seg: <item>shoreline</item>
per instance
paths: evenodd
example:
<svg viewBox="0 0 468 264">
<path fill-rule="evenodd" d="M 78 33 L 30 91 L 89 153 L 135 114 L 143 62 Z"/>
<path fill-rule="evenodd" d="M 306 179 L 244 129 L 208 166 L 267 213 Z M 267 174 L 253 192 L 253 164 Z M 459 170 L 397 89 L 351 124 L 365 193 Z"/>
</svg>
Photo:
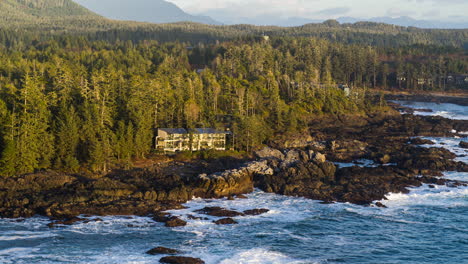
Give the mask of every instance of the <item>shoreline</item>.
<svg viewBox="0 0 468 264">
<path fill-rule="evenodd" d="M 419 186 L 423 183 L 454 186 L 467 184 L 436 178 L 444 171 L 468 171 L 468 165 L 453 160 L 457 156 L 442 148 L 419 148 L 419 144 L 428 142 L 408 142 L 411 138 L 419 136 L 455 136 L 450 131 L 468 131 L 468 122 L 435 117 L 377 113 L 373 116 L 363 117 L 354 116 L 317 119 L 309 126 L 309 142 L 302 136 L 274 143 L 274 148 L 267 148 L 256 153 L 257 160 L 253 161 L 228 159 L 198 160 L 187 162 L 174 161 L 167 164 L 123 171 L 115 171 L 97 179 L 91 179 L 81 175 L 69 175 L 55 172 L 0 178 L 0 182 L 5 188 L 0 191 L 0 216 L 8 218 L 29 217 L 36 215 L 47 216 L 57 224 L 72 224 L 79 220 L 78 215 L 128 215 L 149 216 L 166 223 L 172 220 L 170 216 L 159 217 L 161 211 L 180 208 L 193 197 L 210 198 L 234 197 L 252 192 L 255 187 L 267 192 L 290 196 L 298 196 L 325 202 L 348 202 L 367 206 L 375 201 L 384 199 L 386 194 L 393 192 L 406 193 L 408 187 Z M 378 167 L 337 167 L 333 162 L 351 162 L 360 159 L 367 159 L 376 163 Z"/>
<path fill-rule="evenodd" d="M 400 92 L 384 91 L 384 97 L 387 101 L 390 100 L 411 101 L 426 102 L 439 103 L 437 104 L 443 103 L 447 103 L 454 104 L 462 106 L 468 106 L 468 92 L 446 93 L 448 92 L 422 92 L 410 93 L 402 91 Z"/>
<path fill-rule="evenodd" d="M 442 147 L 426 148 L 421 145 L 439 144 L 420 137 L 426 136 L 451 137 L 458 135 L 454 130 L 468 131 L 468 121 L 400 113 L 394 110 L 387 113 L 376 113 L 366 116 L 320 117 L 310 124 L 307 137 L 299 136 L 276 142 L 270 142 L 270 146 L 255 152 L 255 160 L 244 157 L 237 160 L 233 157 L 210 160 L 196 159 L 185 162 L 171 161 L 153 164 L 149 167 L 115 171 L 99 178 L 90 179 L 82 175 L 66 175 L 55 172 L 17 176 L 9 182 L 16 191 L 10 192 L 0 189 L 0 217 L 16 219 L 11 221 L 21 222 L 26 218 L 40 216 L 47 217 L 47 228 L 59 230 L 68 226 L 93 225 L 99 222 L 108 223 L 108 216 L 123 217 L 128 220 L 137 217 L 147 217 L 148 224 L 163 223 L 158 227 L 169 230 L 192 225 L 192 221 L 202 221 L 216 225 L 240 225 L 249 218 L 269 213 L 274 210 L 268 205 L 261 209 L 256 202 L 247 208 L 231 207 L 225 204 L 206 202 L 203 208 L 183 204 L 197 198 L 230 200 L 251 199 L 243 194 L 254 194 L 256 189 L 266 193 L 272 193 L 288 197 L 301 197 L 325 204 L 334 203 L 348 203 L 363 206 L 387 208 L 386 198 L 393 194 L 408 194 L 413 188 L 425 186 L 430 189 L 468 187 L 468 182 L 452 180 L 441 177 L 445 171 L 468 172 L 468 164 L 454 159 L 459 156 Z M 159 261 L 174 263 L 204 263 L 203 257 L 188 251 L 195 257 L 177 256 L 185 251 L 174 244 L 171 248 L 159 247 L 145 249 L 146 256 L 163 256 Z M 356 162 L 361 159 L 369 160 L 373 165 L 360 167 Z M 339 166 L 339 162 L 354 162 L 354 167 Z M 0 186 L 9 187 L 1 177 Z M 16 210 L 14 203 L 8 197 L 18 201 Z M 131 223 L 126 227 L 139 226 Z M 157 245 L 167 245 L 158 241 Z M 15 210 L 8 210 L 5 205 Z"/>
</svg>

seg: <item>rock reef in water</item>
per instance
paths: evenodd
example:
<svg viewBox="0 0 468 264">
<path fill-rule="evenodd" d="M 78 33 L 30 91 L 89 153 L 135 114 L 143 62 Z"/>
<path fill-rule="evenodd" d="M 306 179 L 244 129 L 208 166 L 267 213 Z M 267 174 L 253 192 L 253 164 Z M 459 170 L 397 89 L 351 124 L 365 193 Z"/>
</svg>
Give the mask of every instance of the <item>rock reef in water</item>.
<svg viewBox="0 0 468 264">
<path fill-rule="evenodd" d="M 173 264 L 204 264 L 206 263 L 202 260 L 198 258 L 187 257 L 177 256 L 167 256 L 169 257 L 164 257 L 160 259 L 160 263 Z"/>
<path fill-rule="evenodd" d="M 462 141 L 459 143 L 459 146 L 462 148 L 468 149 L 468 142 Z"/>
<path fill-rule="evenodd" d="M 177 254 L 180 252 L 177 250 L 164 247 L 156 247 L 146 252 L 147 254 L 152 255 L 164 255 Z"/>
</svg>

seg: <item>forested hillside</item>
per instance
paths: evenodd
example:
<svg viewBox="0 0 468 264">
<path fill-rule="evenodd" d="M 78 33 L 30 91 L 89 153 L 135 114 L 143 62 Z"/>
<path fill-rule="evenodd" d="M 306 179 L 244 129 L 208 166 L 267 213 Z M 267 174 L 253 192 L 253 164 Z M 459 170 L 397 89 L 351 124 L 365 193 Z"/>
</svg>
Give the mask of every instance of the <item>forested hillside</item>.
<svg viewBox="0 0 468 264">
<path fill-rule="evenodd" d="M 386 107 L 382 99 L 372 100 L 368 88 L 422 90 L 467 89 L 466 85 L 447 85 L 448 75 L 465 75 L 468 67 L 467 43 L 468 30 L 425 30 L 370 23 L 340 25 L 334 21 L 294 28 L 260 27 L 246 25 L 228 26 L 214 26 L 187 23 L 160 25 L 114 21 L 99 17 L 68 0 L 2 0 L 1 4 L 0 49 L 0 175 L 27 173 L 42 169 L 73 171 L 85 168 L 95 172 L 103 172 L 116 165 L 129 166 L 134 159 L 145 157 L 153 151 L 154 129 L 160 127 L 203 127 L 230 128 L 235 135 L 234 147 L 239 150 L 249 150 L 263 143 L 274 134 L 291 133 L 305 128 L 315 115 L 362 114 Z M 352 86 L 351 96 L 337 88 L 339 84 Z"/>
<path fill-rule="evenodd" d="M 3 27 L 14 27 L 17 25 L 25 25 L 40 22 L 57 21 L 75 18 L 90 19 L 96 19 L 100 18 L 99 16 L 70 0 L 2 0 L 0 3 L 0 20 L 2 23 Z"/>
<path fill-rule="evenodd" d="M 219 26 L 190 23 L 154 24 L 112 20 L 103 18 L 82 7 L 71 0 L 1 0 L 0 5 L 0 43 L 9 46 L 19 43 L 27 44 L 33 40 L 47 40 L 53 38 L 60 38 L 66 35 L 74 35 L 79 34 L 93 40 L 114 41 L 124 41 L 129 40 L 136 42 L 148 40 L 169 41 L 181 41 L 190 43 L 194 45 L 200 42 L 207 43 L 213 43 L 220 41 L 255 38 L 265 34 L 272 37 L 315 37 L 327 39 L 334 42 L 368 45 L 386 47 L 395 47 L 419 44 L 428 45 L 449 46 L 468 49 L 468 29 L 458 30 L 424 29 L 401 27 L 379 23 L 361 22 L 350 24 L 341 24 L 334 20 L 330 20 L 319 24 L 309 24 L 298 27 L 267 27 L 248 25 Z"/>
<path fill-rule="evenodd" d="M 129 163 L 132 158 L 145 156 L 152 151 L 154 127 L 230 127 L 237 136 L 236 149 L 248 149 L 259 144 L 276 132 L 293 131 L 305 126 L 311 115 L 326 113 L 365 112 L 372 107 L 363 90 L 356 90 L 356 94 L 349 98 L 333 84 L 330 54 L 344 47 L 321 40 L 302 39 L 295 42 L 279 41 L 273 45 L 266 43 L 228 43 L 191 49 L 180 43 L 170 43 L 162 45 L 156 43 L 111 45 L 103 43 L 80 43 L 62 46 L 55 42 L 43 43 L 24 52 L 7 51 L 0 54 L 0 73 L 1 167 L 3 175 L 32 172 L 37 169 L 48 168 L 75 170 L 80 166 L 84 166 L 100 172 L 115 163 Z M 370 79 L 366 72 L 362 71 L 355 73 L 362 80 Z M 355 47 L 363 55 L 374 51 Z M 206 69 L 198 75 L 195 68 Z"/>
<path fill-rule="evenodd" d="M 430 49 L 437 59 L 426 61 L 414 56 L 426 54 L 428 47 L 382 51 L 368 46 L 347 45 L 311 38 L 275 38 L 268 41 L 239 41 L 189 47 L 182 43 L 167 43 L 147 42 L 135 45 L 130 42 L 111 44 L 103 42 L 90 42 L 77 37 L 62 43 L 54 41 L 39 43 L 22 50 L 3 49 L 0 56 L 0 135 L 1 167 L 3 175 L 31 172 L 38 169 L 52 168 L 73 171 L 83 166 L 95 171 L 103 171 L 115 164 L 130 164 L 133 158 L 141 158 L 152 152 L 154 129 L 158 127 L 212 127 L 232 129 L 236 136 L 235 149 L 247 150 L 257 146 L 274 134 L 292 132 L 305 128 L 312 117 L 323 114 L 363 113 L 385 105 L 381 102 L 371 100 L 365 88 L 401 86 L 396 77 L 399 70 L 404 69 L 408 75 L 435 74 L 466 70 L 468 61 L 442 55 L 448 50 Z M 354 86 L 350 98 L 336 86 L 341 83 Z M 420 86 L 411 81 L 406 84 L 409 89 L 436 89 L 429 86 Z"/>
</svg>

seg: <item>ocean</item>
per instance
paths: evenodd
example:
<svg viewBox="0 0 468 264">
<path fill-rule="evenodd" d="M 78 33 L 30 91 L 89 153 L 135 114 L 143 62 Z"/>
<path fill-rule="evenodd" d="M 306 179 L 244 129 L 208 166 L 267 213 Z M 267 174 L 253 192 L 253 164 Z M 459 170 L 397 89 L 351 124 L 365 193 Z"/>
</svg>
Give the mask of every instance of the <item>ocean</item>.
<svg viewBox="0 0 468 264">
<path fill-rule="evenodd" d="M 151 248 L 162 246 L 181 250 L 185 256 L 202 258 L 208 264 L 248 264 L 319 263 L 323 264 L 346 263 L 392 264 L 441 263 L 468 263 L 468 187 L 451 188 L 444 186 L 431 187 L 425 185 L 411 189 L 410 194 L 390 194 L 382 202 L 389 208 L 365 207 L 346 203 L 322 204 L 318 201 L 265 193 L 258 190 L 248 195 L 248 199 L 226 200 L 212 200 L 196 199 L 185 204 L 186 209 L 169 211 L 188 221 L 188 226 L 170 229 L 145 217 L 101 217 L 101 222 L 82 223 L 52 230 L 46 226 L 48 219 L 40 217 L 25 219 L 0 219 L 0 263 L 158 263 L 160 257 L 144 254 Z M 263 215 L 235 218 L 240 224 L 229 226 L 219 226 L 212 223 L 213 217 L 206 220 L 189 220 L 188 215 L 198 215 L 192 211 L 207 206 L 219 206 L 240 211 L 265 207 L 271 211 Z M 424 109 L 434 109 L 432 113 L 415 111 L 416 115 L 439 115 L 449 118 L 468 120 L 468 108 L 456 105 L 413 102 L 402 102 L 407 106 Z M 437 146 L 448 148 L 459 156 L 468 155 L 468 150 L 458 147 L 459 142 L 468 138 L 427 138 L 436 142 Z M 445 177 L 450 179 L 468 181 L 468 173 L 446 172 Z M 363 166 L 373 166 L 372 162 L 362 161 Z M 459 161 L 468 162 L 468 157 L 458 157 Z M 338 164 L 343 167 L 351 164 Z"/>
</svg>

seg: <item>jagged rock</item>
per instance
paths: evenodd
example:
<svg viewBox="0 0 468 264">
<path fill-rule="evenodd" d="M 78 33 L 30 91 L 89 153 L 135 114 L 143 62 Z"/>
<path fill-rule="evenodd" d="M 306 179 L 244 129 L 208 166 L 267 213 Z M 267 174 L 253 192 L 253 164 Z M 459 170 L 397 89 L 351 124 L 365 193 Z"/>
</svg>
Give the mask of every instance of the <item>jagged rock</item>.
<svg viewBox="0 0 468 264">
<path fill-rule="evenodd" d="M 72 225 L 76 223 L 85 221 L 87 219 L 84 219 L 76 217 L 71 217 L 73 218 L 64 219 L 66 220 L 61 220 L 50 223 L 47 225 L 49 228 L 53 228 L 57 226 L 58 225 Z"/>
<path fill-rule="evenodd" d="M 177 256 L 167 256 L 169 257 L 164 257 L 160 259 L 160 263 L 173 264 L 204 264 L 206 263 L 202 260 L 198 258 L 187 257 Z"/>
<path fill-rule="evenodd" d="M 335 151 L 339 146 L 335 140 L 328 142 L 328 148 L 333 151 Z"/>
<path fill-rule="evenodd" d="M 379 161 L 381 164 L 386 164 L 390 163 L 391 159 L 391 158 L 388 154 L 384 154 L 386 155 L 382 155 L 384 156 L 380 158 Z"/>
<path fill-rule="evenodd" d="M 180 252 L 177 250 L 164 247 L 156 247 L 146 252 L 146 254 L 153 255 L 163 255 L 176 254 Z"/>
<path fill-rule="evenodd" d="M 468 149 L 468 142 L 462 141 L 459 143 L 459 146 L 462 148 Z"/>
<path fill-rule="evenodd" d="M 172 217 L 167 221 L 165 222 L 165 226 L 168 227 L 177 227 L 186 226 L 187 224 L 187 222 L 177 217 Z"/>
<path fill-rule="evenodd" d="M 297 162 L 290 167 L 286 168 L 282 167 L 276 168 L 277 172 L 273 175 L 257 175 L 255 178 L 255 182 L 256 186 L 266 192 L 272 192 L 285 195 L 289 195 L 300 196 L 317 199 L 324 199 L 323 192 L 319 189 L 326 183 L 334 182 L 335 176 L 336 166 L 332 163 L 326 161 L 322 162 L 313 160 L 311 161 L 301 161 L 303 160 Z M 317 155 L 315 152 L 314 157 Z"/>
<path fill-rule="evenodd" d="M 159 212 L 158 212 L 154 214 L 153 219 L 154 221 L 159 222 L 165 223 L 165 222 L 169 221 L 171 217 L 169 213 Z"/>
<path fill-rule="evenodd" d="M 289 167 L 293 164 L 301 160 L 301 155 L 299 151 L 295 150 L 289 150 L 288 152 L 287 150 L 285 157 L 282 161 L 280 165 L 281 168 L 285 168 Z"/>
<path fill-rule="evenodd" d="M 207 218 L 201 217 L 197 217 L 192 215 L 188 215 L 188 219 L 195 220 L 210 220 Z"/>
<path fill-rule="evenodd" d="M 224 208 L 218 207 L 205 207 L 205 208 L 198 210 L 195 211 L 195 212 L 212 216 L 221 217 L 230 217 L 243 216 L 243 213 L 231 210 L 228 210 Z"/>
<path fill-rule="evenodd" d="M 220 225 L 228 225 L 237 224 L 239 223 L 234 220 L 235 219 L 229 218 L 225 218 L 215 221 L 214 222 L 215 224 Z"/>
<path fill-rule="evenodd" d="M 427 139 L 418 138 L 414 138 L 410 140 L 410 143 L 416 145 L 433 145 L 436 144 L 432 141 Z"/>
<path fill-rule="evenodd" d="M 314 157 L 312 158 L 317 162 L 322 163 L 326 162 L 326 156 L 323 154 L 319 153 L 315 153 Z"/>
<path fill-rule="evenodd" d="M 247 210 L 243 212 L 245 215 L 249 215 L 253 216 L 260 215 L 266 213 L 270 211 L 269 209 L 254 209 L 250 210 Z"/>
<path fill-rule="evenodd" d="M 214 173 L 209 175 L 205 174 L 200 174 L 198 177 L 200 182 L 202 183 L 200 187 L 194 190 L 194 194 L 196 197 L 209 198 L 216 198 L 227 197 L 252 192 L 254 187 L 253 180 L 253 175 L 260 174 L 270 175 L 274 173 L 273 169 L 268 164 L 267 159 L 262 161 L 255 161 L 247 163 L 237 169 L 227 170 L 222 172 Z"/>
<path fill-rule="evenodd" d="M 96 219 L 89 219 L 82 222 L 86 224 L 88 223 L 95 222 L 103 222 L 103 219 L 99 218 L 94 218 Z"/>
<path fill-rule="evenodd" d="M 283 160 L 285 159 L 285 155 L 280 151 L 279 150 L 267 147 L 266 147 L 259 151 L 256 151 L 255 153 L 256 157 L 260 159 L 274 159 Z"/>
<path fill-rule="evenodd" d="M 375 205 L 376 206 L 382 208 L 387 208 L 387 206 L 386 206 L 380 202 L 376 202 Z"/>
</svg>

